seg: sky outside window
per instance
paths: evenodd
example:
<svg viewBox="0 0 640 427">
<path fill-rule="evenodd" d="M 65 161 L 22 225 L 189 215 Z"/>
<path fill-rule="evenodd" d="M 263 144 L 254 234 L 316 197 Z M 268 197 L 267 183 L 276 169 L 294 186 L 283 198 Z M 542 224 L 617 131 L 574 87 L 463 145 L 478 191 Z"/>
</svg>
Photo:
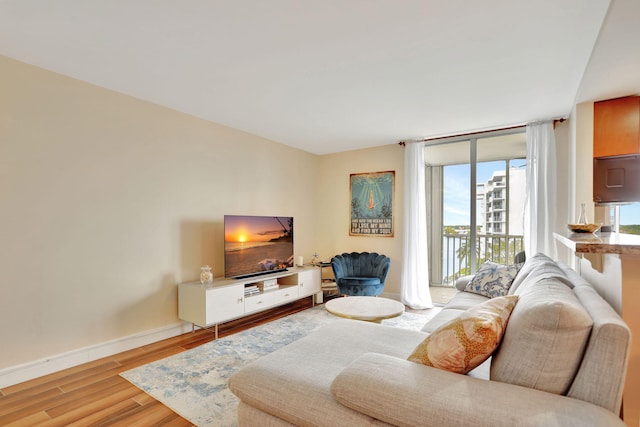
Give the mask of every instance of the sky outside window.
<svg viewBox="0 0 640 427">
<path fill-rule="evenodd" d="M 470 200 L 470 166 L 466 164 L 444 166 L 444 173 L 443 187 L 444 195 L 444 226 L 466 225 L 470 225 L 470 210 L 469 206 Z M 482 184 L 487 182 L 496 171 L 505 171 L 506 161 L 497 161 L 495 162 L 488 162 L 478 163 L 476 167 L 477 177 L 477 184 Z M 519 159 L 510 161 L 510 167 L 520 167 L 524 168 L 526 163 L 525 159 Z"/>
<path fill-rule="evenodd" d="M 470 210 L 469 206 L 470 194 L 470 168 L 468 164 L 460 164 L 458 165 L 450 165 L 444 167 L 444 182 L 443 186 L 444 196 L 444 226 L 466 225 L 470 225 Z M 620 221 L 621 225 L 635 225 L 640 224 L 640 203 L 635 203 L 620 206 Z M 480 184 L 487 182 L 495 171 L 504 170 L 505 162 L 487 162 L 477 164 L 477 183 Z M 526 162 L 523 158 L 509 162 L 511 166 L 525 168 Z"/>
</svg>

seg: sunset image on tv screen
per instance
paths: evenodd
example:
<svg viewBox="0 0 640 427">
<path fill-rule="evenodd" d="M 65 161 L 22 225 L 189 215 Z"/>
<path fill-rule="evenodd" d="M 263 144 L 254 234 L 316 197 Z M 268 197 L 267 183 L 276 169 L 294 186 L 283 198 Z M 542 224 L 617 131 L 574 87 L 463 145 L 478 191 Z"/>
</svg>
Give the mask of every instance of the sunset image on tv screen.
<svg viewBox="0 0 640 427">
<path fill-rule="evenodd" d="M 293 266 L 293 217 L 254 216 L 226 215 L 224 219 L 224 237 L 225 277 L 239 277 L 249 275 L 265 273 L 282 270 Z"/>
</svg>

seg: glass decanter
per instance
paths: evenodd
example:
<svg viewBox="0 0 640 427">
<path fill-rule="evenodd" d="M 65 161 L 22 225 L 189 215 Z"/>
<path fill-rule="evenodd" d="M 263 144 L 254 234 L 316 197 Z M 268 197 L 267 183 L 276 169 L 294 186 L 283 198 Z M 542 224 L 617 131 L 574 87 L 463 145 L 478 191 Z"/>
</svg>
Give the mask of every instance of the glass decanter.
<svg viewBox="0 0 640 427">
<path fill-rule="evenodd" d="M 586 213 L 585 203 L 581 203 L 580 212 L 579 216 L 577 220 L 576 224 L 582 225 L 584 224 L 588 224 Z"/>
</svg>

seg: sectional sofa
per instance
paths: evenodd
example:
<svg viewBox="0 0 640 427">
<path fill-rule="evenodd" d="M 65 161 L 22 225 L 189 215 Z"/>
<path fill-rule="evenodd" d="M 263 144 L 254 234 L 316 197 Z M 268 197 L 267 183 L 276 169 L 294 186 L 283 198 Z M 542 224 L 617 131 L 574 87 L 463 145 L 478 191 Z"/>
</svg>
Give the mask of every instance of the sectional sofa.
<svg viewBox="0 0 640 427">
<path fill-rule="evenodd" d="M 464 375 L 408 360 L 409 355 L 432 334 L 436 334 L 455 319 L 497 297 L 481 295 L 468 284 L 461 284 L 461 291 L 419 332 L 359 321 L 342 319 L 321 328 L 299 340 L 246 366 L 229 379 L 229 388 L 239 398 L 238 421 L 240 426 L 418 426 L 624 426 L 619 416 L 630 341 L 630 331 L 618 314 L 604 301 L 590 285 L 568 267 L 540 253 L 528 259 L 502 291 L 509 298 L 517 299 L 504 328 L 500 344 L 487 361 Z M 501 292 L 493 286 L 491 292 Z"/>
</svg>

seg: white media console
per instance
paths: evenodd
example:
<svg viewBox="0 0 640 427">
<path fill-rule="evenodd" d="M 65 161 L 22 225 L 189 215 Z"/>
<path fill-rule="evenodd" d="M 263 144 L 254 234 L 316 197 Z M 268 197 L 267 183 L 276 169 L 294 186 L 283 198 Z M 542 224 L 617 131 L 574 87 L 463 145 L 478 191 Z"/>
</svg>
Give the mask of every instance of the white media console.
<svg viewBox="0 0 640 427">
<path fill-rule="evenodd" d="M 212 284 L 202 284 L 198 282 L 183 283 L 179 285 L 179 318 L 192 323 L 192 329 L 196 326 L 204 328 L 215 326 L 215 338 L 218 339 L 218 324 L 281 305 L 306 297 L 321 298 L 321 270 L 317 267 L 293 267 L 287 271 L 240 279 L 228 279 L 224 278 L 214 279 Z M 245 296 L 245 287 L 258 285 L 264 282 L 277 280 L 278 289 L 265 290 L 250 296 Z"/>
</svg>

